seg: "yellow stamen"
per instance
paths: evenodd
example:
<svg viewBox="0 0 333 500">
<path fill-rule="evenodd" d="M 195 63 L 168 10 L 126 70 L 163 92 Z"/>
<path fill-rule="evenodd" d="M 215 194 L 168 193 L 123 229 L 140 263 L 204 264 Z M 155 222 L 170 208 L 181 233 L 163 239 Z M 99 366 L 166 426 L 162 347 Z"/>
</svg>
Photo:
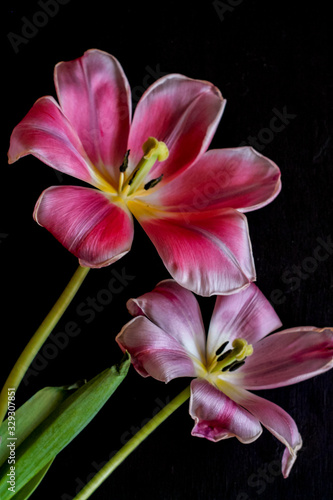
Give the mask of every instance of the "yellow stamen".
<svg viewBox="0 0 333 500">
<path fill-rule="evenodd" d="M 130 186 L 128 184 L 122 189 L 122 193 L 121 193 L 123 197 L 125 197 L 129 194 Z"/>
<path fill-rule="evenodd" d="M 124 177 L 124 172 L 120 172 L 119 181 L 118 192 L 121 192 L 123 187 L 124 179 L 125 175 Z"/>
</svg>

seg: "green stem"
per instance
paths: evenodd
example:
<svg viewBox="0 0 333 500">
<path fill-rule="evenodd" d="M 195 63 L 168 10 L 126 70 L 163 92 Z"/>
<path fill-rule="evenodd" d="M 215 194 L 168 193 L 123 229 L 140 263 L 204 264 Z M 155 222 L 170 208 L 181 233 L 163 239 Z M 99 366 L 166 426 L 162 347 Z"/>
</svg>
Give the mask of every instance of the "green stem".
<svg viewBox="0 0 333 500">
<path fill-rule="evenodd" d="M 0 395 L 0 425 L 3 420 L 7 412 L 8 402 L 8 388 L 17 389 L 33 360 L 55 326 L 66 310 L 79 288 L 90 269 L 79 266 L 68 284 L 57 301 L 31 339 L 23 351 L 15 364 L 6 381 Z"/>
<path fill-rule="evenodd" d="M 102 469 L 101 468 L 89 483 L 78 493 L 74 500 L 84 500 L 88 498 L 127 457 L 131 452 L 135 450 L 144 439 L 154 431 L 157 427 L 189 398 L 190 394 L 190 386 L 185 389 L 169 403 L 155 416 L 130 439 L 112 458 Z"/>
</svg>

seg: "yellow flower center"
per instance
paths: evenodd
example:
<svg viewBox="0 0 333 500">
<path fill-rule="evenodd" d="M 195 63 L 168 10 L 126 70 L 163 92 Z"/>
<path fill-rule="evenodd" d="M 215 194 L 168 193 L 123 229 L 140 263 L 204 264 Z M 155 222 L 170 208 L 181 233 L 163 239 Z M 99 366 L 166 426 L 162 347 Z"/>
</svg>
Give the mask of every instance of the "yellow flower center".
<svg viewBox="0 0 333 500">
<path fill-rule="evenodd" d="M 131 197 L 134 194 L 138 195 L 140 191 L 154 187 L 162 178 L 162 176 L 152 180 L 145 184 L 144 185 L 144 180 L 156 161 L 160 161 L 161 162 L 167 159 L 169 155 L 169 151 L 165 143 L 153 137 L 149 137 L 142 147 L 144 153 L 138 164 L 131 174 L 125 179 L 125 172 L 127 168 L 128 158 L 129 151 L 125 156 L 124 161 L 120 169 L 120 173 L 118 193 L 121 198 Z"/>
<path fill-rule="evenodd" d="M 233 348 L 223 353 L 219 353 L 220 349 L 217 350 L 215 357 L 209 368 L 209 373 L 224 372 L 229 371 L 233 371 L 240 367 L 245 361 L 246 357 L 250 356 L 253 352 L 253 348 L 251 344 L 248 344 L 246 340 L 241 338 L 236 338 L 232 343 Z M 226 345 L 222 345 L 222 352 L 225 346 Z"/>
</svg>

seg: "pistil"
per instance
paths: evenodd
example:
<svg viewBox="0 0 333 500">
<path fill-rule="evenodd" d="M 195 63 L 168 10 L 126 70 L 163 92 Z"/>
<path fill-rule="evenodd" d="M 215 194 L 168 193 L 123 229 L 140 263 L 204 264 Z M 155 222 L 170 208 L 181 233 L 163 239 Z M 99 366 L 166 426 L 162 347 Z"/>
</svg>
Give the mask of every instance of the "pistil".
<svg viewBox="0 0 333 500">
<path fill-rule="evenodd" d="M 241 366 L 244 362 L 245 358 L 249 356 L 253 353 L 253 348 L 251 344 L 248 344 L 246 340 L 241 338 L 236 338 L 232 343 L 233 348 L 225 353 L 220 355 L 217 359 L 217 361 L 212 371 L 214 372 L 219 371 L 232 371 L 236 369 Z"/>
<path fill-rule="evenodd" d="M 131 195 L 138 189 L 153 166 L 157 160 L 161 162 L 167 159 L 169 155 L 169 150 L 164 142 L 160 141 L 153 137 L 149 137 L 143 145 L 143 150 L 144 154 L 137 166 L 122 187 L 122 192 L 126 191 L 127 196 Z M 161 179 L 159 177 L 156 183 Z"/>
</svg>

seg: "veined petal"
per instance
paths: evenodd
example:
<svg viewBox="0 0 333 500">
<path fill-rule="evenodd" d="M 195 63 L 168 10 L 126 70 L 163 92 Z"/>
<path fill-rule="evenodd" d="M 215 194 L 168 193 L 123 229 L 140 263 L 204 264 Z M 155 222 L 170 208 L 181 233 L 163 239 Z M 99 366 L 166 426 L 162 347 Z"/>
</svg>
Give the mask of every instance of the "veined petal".
<svg viewBox="0 0 333 500">
<path fill-rule="evenodd" d="M 246 390 L 239 387 L 233 386 L 226 382 L 222 382 L 221 389 L 225 394 L 238 404 L 245 408 L 261 422 L 263 426 L 267 428 L 272 434 L 286 446 L 282 460 L 282 473 L 285 478 L 288 476 L 297 456 L 297 452 L 302 446 L 302 440 L 295 422 L 290 415 L 277 405 L 265 399 L 251 393 Z"/>
<path fill-rule="evenodd" d="M 257 439 L 263 431 L 259 421 L 253 415 L 233 401 L 215 387 L 205 380 L 195 379 L 191 384 L 190 414 L 195 421 L 195 425 L 192 431 L 192 435 L 205 438 L 215 442 L 226 438 L 235 437 L 243 443 L 250 443 Z"/>
<path fill-rule="evenodd" d="M 154 190 L 147 198 L 147 202 L 163 206 L 170 210 L 190 212 L 226 208 L 234 208 L 243 212 L 255 210 L 268 204 L 277 196 L 281 189 L 280 172 L 279 168 L 270 160 L 249 147 L 238 147 L 240 148 L 212 150 L 208 151 L 187 169 L 169 182 L 162 182 L 158 190 Z"/>
<path fill-rule="evenodd" d="M 253 355 L 248 358 L 243 366 L 233 374 L 236 383 L 241 384 L 244 388 L 256 390 L 274 388 L 294 384 L 325 372 L 333 367 L 333 328 L 319 329 L 312 327 L 302 327 L 285 330 L 271 335 L 263 339 L 255 345 Z"/>
<path fill-rule="evenodd" d="M 243 338 L 250 344 L 254 344 L 267 335 L 278 328 L 282 325 L 279 318 L 271 305 L 254 283 L 248 287 L 235 295 L 217 297 L 209 328 L 207 340 L 207 354 L 208 362 L 211 363 L 218 348 L 227 341 L 231 344 L 225 348 L 229 349 L 234 338 Z M 254 354 L 246 360 L 246 365 L 254 355 Z M 257 343 L 254 347 L 254 353 L 256 353 Z"/>
<path fill-rule="evenodd" d="M 138 316 L 125 325 L 115 339 L 123 352 L 129 351 L 133 365 L 142 376 L 151 376 L 158 380 L 166 382 L 179 377 L 195 377 L 197 372 L 196 360 L 191 358 L 186 350 L 177 340 L 143 316 Z"/>
<path fill-rule="evenodd" d="M 107 178 L 111 177 L 114 187 L 118 186 L 119 167 L 122 163 L 127 147 L 131 113 L 131 97 L 129 84 L 122 68 L 118 61 L 112 56 L 102 51 L 94 49 L 86 51 L 81 58 L 71 61 L 58 63 L 55 69 L 55 84 L 60 104 L 66 115 L 77 132 L 90 160 L 100 171 Z"/>
<path fill-rule="evenodd" d="M 131 202 L 127 205 L 140 223 L 154 244 L 167 269 L 175 280 L 186 288 L 200 295 L 207 296 L 215 294 L 227 294 L 236 292 L 249 285 L 255 278 L 255 272 L 246 217 L 233 209 L 201 214 L 174 214 L 159 212 L 136 202 Z"/>
<path fill-rule="evenodd" d="M 9 163 L 13 163 L 22 157 L 31 154 L 55 169 L 89 183 L 96 185 L 96 180 L 88 158 L 75 131 L 54 99 L 49 96 L 38 99 L 34 105 L 23 119 L 14 129 L 11 136 L 10 147 L 8 154 L 9 159 Z"/>
<path fill-rule="evenodd" d="M 156 81 L 143 95 L 136 108 L 129 136 L 130 164 L 131 169 L 136 165 L 142 156 L 142 144 L 151 136 L 166 143 L 170 153 L 168 159 L 161 163 L 157 162 L 150 172 L 150 179 L 155 178 L 163 173 L 164 179 L 180 171 L 195 161 L 197 157 L 206 151 L 213 136 L 223 111 L 225 103 L 218 89 L 208 82 L 191 79 L 179 74 L 170 74 Z"/>
<path fill-rule="evenodd" d="M 82 187 L 64 186 L 56 186 L 44 191 L 37 202 L 34 213 L 35 220 L 47 229 L 71 252 L 79 258 L 81 266 L 94 267 L 103 267 L 119 259 L 130 250 L 133 237 L 133 219 L 127 209 L 111 202 L 110 196 L 96 190 Z"/>
<path fill-rule="evenodd" d="M 205 353 L 206 349 L 206 337 L 202 318 L 198 302 L 191 292 L 172 280 L 164 280 L 157 285 L 154 290 L 135 299 L 130 299 L 127 303 L 127 307 L 129 311 L 133 316 L 144 315 L 151 321 L 179 342 L 191 355 L 200 360 L 204 365 L 206 361 Z"/>
</svg>

